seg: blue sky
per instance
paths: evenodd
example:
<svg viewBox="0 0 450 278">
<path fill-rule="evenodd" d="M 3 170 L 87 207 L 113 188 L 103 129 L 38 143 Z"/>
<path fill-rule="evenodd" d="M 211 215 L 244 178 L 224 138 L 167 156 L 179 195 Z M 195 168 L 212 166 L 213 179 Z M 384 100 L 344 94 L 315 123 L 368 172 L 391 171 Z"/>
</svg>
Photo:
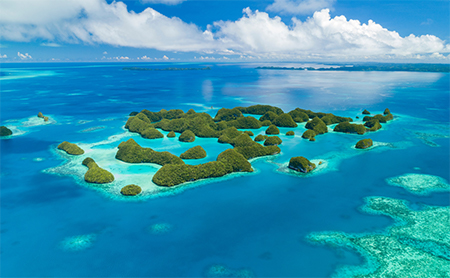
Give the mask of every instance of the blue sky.
<svg viewBox="0 0 450 278">
<path fill-rule="evenodd" d="M 0 0 L 0 61 L 6 62 L 31 61 L 143 61 L 147 62 L 170 61 L 337 61 L 448 62 L 450 49 L 450 2 L 445 0 L 412 1 L 332 0 L 264 0 L 254 1 L 218 0 L 138 0 L 132 1 L 84 0 Z"/>
</svg>

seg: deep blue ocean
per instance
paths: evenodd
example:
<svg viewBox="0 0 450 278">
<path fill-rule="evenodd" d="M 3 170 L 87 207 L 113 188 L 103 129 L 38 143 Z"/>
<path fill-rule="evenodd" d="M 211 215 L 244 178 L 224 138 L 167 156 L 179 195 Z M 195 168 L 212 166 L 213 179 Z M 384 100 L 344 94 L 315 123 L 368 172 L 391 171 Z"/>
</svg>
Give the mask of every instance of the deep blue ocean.
<svg viewBox="0 0 450 278">
<path fill-rule="evenodd" d="M 413 209 L 426 205 L 449 206 L 449 192 L 437 192 L 422 196 L 388 184 L 385 179 L 411 173 L 437 176 L 449 181 L 450 158 L 449 139 L 450 75 L 446 73 L 392 72 L 357 72 L 258 70 L 259 64 L 195 64 L 182 63 L 162 64 L 25 63 L 1 65 L 1 124 L 11 128 L 15 136 L 1 140 L 1 277 L 199 277 L 214 276 L 213 270 L 222 269 L 223 275 L 267 277 L 329 277 L 340 265 L 359 265 L 364 259 L 355 252 L 310 244 L 305 238 L 310 232 L 339 231 L 350 233 L 381 232 L 395 222 L 387 216 L 365 214 L 359 210 L 367 196 L 383 196 L 410 201 Z M 215 114 L 221 107 L 249 106 L 255 104 L 275 105 L 287 112 L 297 107 L 355 118 L 365 109 L 377 114 L 388 108 L 396 118 L 376 132 L 363 135 L 330 133 L 316 137 L 316 143 L 301 139 L 305 124 L 295 128 L 281 128 L 282 154 L 251 161 L 255 172 L 195 183 L 158 193 L 152 190 L 151 175 L 160 167 L 153 165 L 129 165 L 114 159 L 117 145 L 131 137 L 144 147 L 168 151 L 178 155 L 194 145 L 202 145 L 208 154 L 206 158 L 188 163 L 196 164 L 215 160 L 218 154 L 231 146 L 217 143 L 216 139 L 199 138 L 193 143 L 181 143 L 176 139 L 147 140 L 127 132 L 123 127 L 130 112 L 143 110 L 180 109 Z M 116 182 L 111 188 L 89 185 L 82 180 L 83 166 L 55 148 L 62 141 L 77 143 L 104 168 L 116 174 Z M 292 156 L 324 160 L 325 166 L 315 174 L 307 175 L 286 174 L 283 170 Z M 202 71 L 124 71 L 125 66 L 161 68 L 172 67 L 212 67 Z M 143 186 L 143 195 L 135 199 L 121 197 L 116 188 L 136 182 Z M 355 150 L 353 145 L 362 138 L 372 138 L 378 147 L 369 150 Z M 36 116 L 39 111 L 51 119 L 46 123 Z M 295 130 L 296 137 L 284 136 L 287 130 Z M 252 131 L 257 135 L 266 129 Z"/>
</svg>

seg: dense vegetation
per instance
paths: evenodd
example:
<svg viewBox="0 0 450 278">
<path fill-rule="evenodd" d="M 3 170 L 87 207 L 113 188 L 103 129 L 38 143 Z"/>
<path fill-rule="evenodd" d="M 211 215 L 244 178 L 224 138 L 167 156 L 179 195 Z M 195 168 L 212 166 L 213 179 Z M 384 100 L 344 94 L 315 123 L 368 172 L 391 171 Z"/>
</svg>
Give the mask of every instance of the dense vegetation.
<svg viewBox="0 0 450 278">
<path fill-rule="evenodd" d="M 0 136 L 8 136 L 12 135 L 12 131 L 8 128 L 5 126 L 0 126 Z"/>
<path fill-rule="evenodd" d="M 269 135 L 276 135 L 280 134 L 280 132 L 278 128 L 274 125 L 270 125 L 266 130 L 265 133 Z"/>
<path fill-rule="evenodd" d="M 304 157 L 300 156 L 298 157 L 293 157 L 290 159 L 288 167 L 293 170 L 305 173 L 307 173 L 315 169 L 316 167 L 316 165 Z"/>
<path fill-rule="evenodd" d="M 188 130 L 185 130 L 179 137 L 179 141 L 184 142 L 194 142 L 195 140 L 195 135 L 192 131 Z"/>
<path fill-rule="evenodd" d="M 131 184 L 126 186 L 121 189 L 121 194 L 127 196 L 134 196 L 139 194 L 143 190 L 137 185 Z"/>
<path fill-rule="evenodd" d="M 295 135 L 294 131 L 288 131 L 287 133 L 286 131 L 286 136 L 294 136 Z"/>
<path fill-rule="evenodd" d="M 84 159 L 82 163 L 84 165 L 88 167 L 89 168 L 84 177 L 85 181 L 91 183 L 95 183 L 100 184 L 109 183 L 113 181 L 114 181 L 114 177 L 111 173 L 104 169 L 99 167 L 95 161 L 91 158 L 89 157 L 85 159 Z"/>
<path fill-rule="evenodd" d="M 198 165 L 176 164 L 169 164 L 162 167 L 153 177 L 152 181 L 159 186 L 174 186 L 185 182 L 208 178 L 220 177 L 233 172 L 252 172 L 251 164 L 240 154 L 231 149 L 221 152 L 216 161 Z"/>
<path fill-rule="evenodd" d="M 315 137 L 316 135 L 315 131 L 310 129 L 306 130 L 302 135 L 302 138 L 306 139 L 310 139 Z"/>
<path fill-rule="evenodd" d="M 323 134 L 328 132 L 328 129 L 326 125 L 320 118 L 316 116 L 316 117 L 306 123 L 305 128 L 309 129 L 314 131 L 316 135 Z"/>
<path fill-rule="evenodd" d="M 267 138 L 264 143 L 264 146 L 270 146 L 274 145 L 276 146 L 281 144 L 282 142 L 282 140 L 277 136 L 272 136 L 268 138 Z"/>
<path fill-rule="evenodd" d="M 60 143 L 57 148 L 63 150 L 67 153 L 73 155 L 80 155 L 84 154 L 84 150 L 79 147 L 75 144 L 65 141 L 61 143 Z"/>
<path fill-rule="evenodd" d="M 150 148 L 144 148 L 142 147 L 132 139 L 130 139 L 125 142 L 121 142 L 118 147 L 119 150 L 117 152 L 115 158 L 122 161 L 130 163 L 155 163 L 160 165 L 171 164 L 184 164 L 182 159 L 168 152 L 159 152 L 155 151 Z"/>
<path fill-rule="evenodd" d="M 273 124 L 279 127 L 297 127 L 297 126 L 296 122 L 292 119 L 291 115 L 287 114 L 281 114 L 272 121 Z"/>
<path fill-rule="evenodd" d="M 352 124 L 348 122 L 341 122 L 343 123 L 339 123 L 334 129 L 335 132 L 352 133 L 356 133 L 360 135 L 364 134 L 366 132 L 366 128 L 361 124 Z"/>
<path fill-rule="evenodd" d="M 259 142 L 260 141 L 264 141 L 270 136 L 264 135 L 259 134 L 259 135 L 256 136 L 254 140 L 255 141 Z"/>
<path fill-rule="evenodd" d="M 189 149 L 180 155 L 180 158 L 183 159 L 198 159 L 205 158 L 207 155 L 206 151 L 200 146 L 196 146 Z"/>
<path fill-rule="evenodd" d="M 370 147 L 374 144 L 373 143 L 372 139 L 363 139 L 359 141 L 358 141 L 356 145 L 355 146 L 356 148 L 361 149 L 365 149 Z"/>
</svg>

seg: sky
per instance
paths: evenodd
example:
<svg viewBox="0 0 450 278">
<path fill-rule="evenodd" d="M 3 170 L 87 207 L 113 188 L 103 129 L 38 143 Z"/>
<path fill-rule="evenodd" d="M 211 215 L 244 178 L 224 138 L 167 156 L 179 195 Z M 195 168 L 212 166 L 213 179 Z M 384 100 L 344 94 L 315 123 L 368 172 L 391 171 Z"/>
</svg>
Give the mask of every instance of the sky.
<svg viewBox="0 0 450 278">
<path fill-rule="evenodd" d="M 0 0 L 0 62 L 41 62 L 45 61 L 68 62 L 110 62 L 218 61 L 284 61 L 341 62 L 356 61 L 385 62 L 450 63 L 450 0 L 377 0 L 252 0 L 248 1 L 228 0 L 136 0 L 132 1 L 90 0 Z"/>
</svg>

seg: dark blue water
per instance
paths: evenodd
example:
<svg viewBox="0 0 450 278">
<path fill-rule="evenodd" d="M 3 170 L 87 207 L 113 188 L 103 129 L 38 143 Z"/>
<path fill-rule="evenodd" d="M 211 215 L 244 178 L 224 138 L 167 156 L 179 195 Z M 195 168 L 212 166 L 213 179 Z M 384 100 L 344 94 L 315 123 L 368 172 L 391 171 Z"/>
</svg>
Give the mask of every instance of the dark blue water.
<svg viewBox="0 0 450 278">
<path fill-rule="evenodd" d="M 359 210 L 367 196 L 383 196 L 408 200 L 414 204 L 449 206 L 449 193 L 432 193 L 427 196 L 414 195 L 402 188 L 389 186 L 384 179 L 408 173 L 434 175 L 449 180 L 449 74 L 436 73 L 378 72 L 323 72 L 255 70 L 256 65 L 200 64 L 149 64 L 144 67 L 164 68 L 169 66 L 190 67 L 212 66 L 210 71 L 123 71 L 122 67 L 133 64 L 2 64 L 1 95 L 1 125 L 12 126 L 18 135 L 1 141 L 1 276 L 90 277 L 124 276 L 149 277 L 207 276 L 210 266 L 220 264 L 234 271 L 245 269 L 260 277 L 325 277 L 330 275 L 339 264 L 360 264 L 363 260 L 354 253 L 312 245 L 305 241 L 305 236 L 314 231 L 341 231 L 353 233 L 382 231 L 394 222 L 388 217 L 363 214 Z M 218 108 L 250 105 L 259 103 L 279 106 L 287 112 L 296 107 L 354 117 L 364 109 L 378 113 L 388 107 L 397 118 L 378 132 L 363 136 L 392 145 L 362 152 L 351 148 L 361 136 L 329 133 L 318 137 L 315 143 L 283 135 L 282 154 L 271 160 L 260 159 L 252 163 L 257 173 L 200 185 L 172 195 L 132 202 L 112 197 L 98 189 L 85 186 L 68 171 L 56 176 L 45 172 L 64 163 L 64 158 L 53 150 L 60 142 L 95 143 L 124 132 L 123 127 L 130 111 L 172 109 L 204 111 L 214 115 Z M 280 165 L 299 155 L 328 161 L 329 167 L 320 173 L 306 177 L 288 175 L 278 171 Z M 66 250 L 62 244 L 66 238 L 80 235 L 93 235 L 92 244 L 81 250 Z M 152 141 L 136 139 L 142 144 L 169 150 L 178 155 L 191 146 L 172 141 Z M 210 139 L 197 139 L 196 143 L 204 144 L 210 161 L 226 148 Z M 56 122 L 45 125 L 35 119 L 40 110 Z M 101 150 L 116 147 L 119 141 L 95 147 L 99 160 Z M 166 224 L 169 230 L 159 233 L 151 232 L 154 224 Z M 295 135 L 300 135 L 304 128 L 298 127 Z"/>
</svg>

